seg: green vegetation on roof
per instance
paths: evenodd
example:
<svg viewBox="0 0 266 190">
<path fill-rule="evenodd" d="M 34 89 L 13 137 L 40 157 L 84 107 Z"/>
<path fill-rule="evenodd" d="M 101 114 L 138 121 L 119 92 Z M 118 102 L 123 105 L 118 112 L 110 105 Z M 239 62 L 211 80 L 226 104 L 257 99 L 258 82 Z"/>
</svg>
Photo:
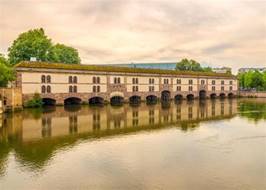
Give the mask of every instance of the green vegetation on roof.
<svg viewBox="0 0 266 190">
<path fill-rule="evenodd" d="M 134 68 L 121 67 L 109 66 L 105 66 L 87 65 L 69 64 L 57 63 L 41 62 L 37 62 L 23 61 L 16 65 L 16 69 L 21 68 L 30 68 L 51 69 L 58 69 L 71 70 L 92 71 L 112 72 L 131 73 L 145 73 L 156 74 L 177 75 L 185 75 L 202 76 L 206 76 L 227 77 L 235 77 L 234 75 L 230 74 L 224 74 L 212 72 L 205 72 L 185 71 L 164 70 L 158 69 L 154 69 Z"/>
</svg>

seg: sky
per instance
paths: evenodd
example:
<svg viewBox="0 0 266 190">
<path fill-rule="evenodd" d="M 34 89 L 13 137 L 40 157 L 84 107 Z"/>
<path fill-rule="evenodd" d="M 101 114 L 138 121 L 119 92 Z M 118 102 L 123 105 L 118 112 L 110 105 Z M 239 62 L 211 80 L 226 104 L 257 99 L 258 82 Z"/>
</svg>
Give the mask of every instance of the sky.
<svg viewBox="0 0 266 190">
<path fill-rule="evenodd" d="M 78 49 L 83 64 L 107 64 L 141 62 L 177 62 L 183 58 L 194 59 L 206 66 L 217 67 L 230 66 L 235 71 L 241 67 L 266 67 L 266 0 L 141 0 L 0 0 L 0 53 L 7 54 L 7 49 L 17 37 L 21 33 L 30 29 L 42 27 L 54 43 L 62 43 Z"/>
</svg>

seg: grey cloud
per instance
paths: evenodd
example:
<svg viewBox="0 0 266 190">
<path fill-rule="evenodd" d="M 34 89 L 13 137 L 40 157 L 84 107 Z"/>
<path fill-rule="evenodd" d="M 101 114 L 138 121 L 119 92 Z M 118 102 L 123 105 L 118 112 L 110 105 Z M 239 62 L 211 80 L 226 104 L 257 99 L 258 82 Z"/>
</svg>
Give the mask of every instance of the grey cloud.
<svg viewBox="0 0 266 190">
<path fill-rule="evenodd" d="M 228 49 L 230 49 L 236 46 L 234 45 L 236 44 L 230 43 L 223 43 L 216 45 L 203 49 L 203 51 L 201 51 L 205 54 L 212 54 L 221 53 Z"/>
</svg>

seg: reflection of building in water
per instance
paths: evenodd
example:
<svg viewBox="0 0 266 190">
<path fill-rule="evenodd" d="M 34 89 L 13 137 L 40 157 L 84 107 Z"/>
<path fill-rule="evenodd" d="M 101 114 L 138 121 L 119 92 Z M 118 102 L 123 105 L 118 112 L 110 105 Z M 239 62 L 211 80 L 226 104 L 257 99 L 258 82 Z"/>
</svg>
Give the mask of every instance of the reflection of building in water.
<svg viewBox="0 0 266 190">
<path fill-rule="evenodd" d="M 56 107 L 54 111 L 53 110 L 45 113 L 31 113 L 30 110 L 15 114 L 14 116 L 5 118 L 5 123 L 0 132 L 0 140 L 3 140 L 4 136 L 16 135 L 18 140 L 19 139 L 25 142 L 49 137 L 51 138 L 63 136 L 88 133 L 93 134 L 97 131 L 97 135 L 109 131 L 120 132 L 116 130 L 122 130 L 125 132 L 135 129 L 139 130 L 144 129 L 158 127 L 171 126 L 175 125 L 177 127 L 183 123 L 196 123 L 203 120 L 207 120 L 231 117 L 237 112 L 236 100 L 220 100 L 199 102 L 199 101 L 190 102 L 184 101 L 178 104 L 172 103 L 166 106 L 159 104 L 149 106 L 142 104 L 137 107 L 132 107 L 128 105 L 125 105 L 121 107 L 112 107 L 110 106 L 94 108 L 86 107 L 81 107 L 77 110 L 73 111 L 64 109 L 64 107 Z"/>
</svg>

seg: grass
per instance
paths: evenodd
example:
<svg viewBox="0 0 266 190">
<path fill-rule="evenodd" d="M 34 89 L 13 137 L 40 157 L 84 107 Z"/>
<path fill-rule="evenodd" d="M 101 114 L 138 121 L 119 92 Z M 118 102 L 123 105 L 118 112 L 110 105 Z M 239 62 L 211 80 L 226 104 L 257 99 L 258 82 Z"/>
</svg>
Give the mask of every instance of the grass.
<svg viewBox="0 0 266 190">
<path fill-rule="evenodd" d="M 175 75 L 206 76 L 224 77 L 229 78 L 236 78 L 234 75 L 230 74 L 226 74 L 211 72 L 205 72 L 185 71 L 166 70 L 156 69 L 132 68 L 123 67 L 107 66 L 86 65 L 78 64 L 70 64 L 58 63 L 40 62 L 36 62 L 25 61 L 18 63 L 16 66 L 15 65 L 16 69 L 21 68 L 29 68 L 50 69 L 60 69 L 71 70 L 92 71 L 112 72 L 129 73 L 143 73 L 158 74 Z"/>
</svg>

